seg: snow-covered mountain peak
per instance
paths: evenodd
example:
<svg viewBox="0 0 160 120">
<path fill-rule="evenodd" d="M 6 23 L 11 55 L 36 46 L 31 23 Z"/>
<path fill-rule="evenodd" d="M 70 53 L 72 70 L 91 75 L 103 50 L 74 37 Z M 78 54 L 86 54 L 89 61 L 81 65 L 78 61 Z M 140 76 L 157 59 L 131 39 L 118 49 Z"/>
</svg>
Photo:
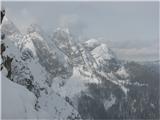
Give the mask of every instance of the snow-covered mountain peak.
<svg viewBox="0 0 160 120">
<path fill-rule="evenodd" d="M 101 43 L 103 44 L 101 44 L 94 49 L 92 50 L 92 54 L 94 57 L 94 58 L 98 59 L 109 60 L 113 58 L 114 58 L 114 54 L 113 53 L 107 46 L 108 45 Z"/>
<path fill-rule="evenodd" d="M 58 27 L 55 32 L 63 32 L 69 34 L 70 34 L 70 32 L 69 28 L 64 28 Z"/>
<path fill-rule="evenodd" d="M 95 59 L 99 59 L 99 58 L 103 60 L 111 60 L 109 59 L 115 58 L 115 56 L 113 52 L 111 50 L 107 45 L 107 44 L 102 43 L 96 39 L 92 39 L 94 38 L 90 39 L 86 41 L 83 43 L 85 47 L 87 50 L 91 51 L 91 53 Z"/>
<path fill-rule="evenodd" d="M 70 41 L 71 43 L 72 37 L 68 28 L 62 28 L 58 27 L 54 33 L 54 36 L 53 37 L 58 40 L 61 41 L 67 41 L 65 42 L 69 41 L 68 42 Z"/>
<path fill-rule="evenodd" d="M 27 29 L 27 33 L 33 33 L 34 32 L 41 33 L 42 31 L 41 27 L 37 24 L 33 23 L 34 24 L 30 24 L 30 25 Z"/>
<path fill-rule="evenodd" d="M 74 53 L 74 50 L 73 50 L 75 46 L 75 43 L 72 36 L 71 35 L 69 31 L 69 29 L 65 28 L 57 28 L 57 29 L 54 33 L 52 40 L 55 44 L 58 49 L 70 58 Z"/>
<path fill-rule="evenodd" d="M 92 50 L 96 47 L 100 45 L 100 43 L 97 39 L 91 38 L 93 39 L 90 39 L 84 42 L 86 43 L 84 43 L 85 47 L 86 47 L 90 50 Z"/>
<path fill-rule="evenodd" d="M 27 29 L 27 36 L 30 37 L 31 40 L 36 39 L 41 41 L 45 43 L 43 44 L 49 44 L 46 46 L 53 46 L 53 44 L 51 42 L 49 35 L 44 31 L 40 25 L 33 23 L 35 24 L 31 24 Z"/>
</svg>

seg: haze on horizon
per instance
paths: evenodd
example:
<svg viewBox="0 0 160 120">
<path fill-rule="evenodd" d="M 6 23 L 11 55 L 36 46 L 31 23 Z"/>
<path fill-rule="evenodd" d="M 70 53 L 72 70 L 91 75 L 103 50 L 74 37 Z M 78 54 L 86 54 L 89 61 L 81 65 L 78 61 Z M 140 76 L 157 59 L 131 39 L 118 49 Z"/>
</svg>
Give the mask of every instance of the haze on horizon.
<svg viewBox="0 0 160 120">
<path fill-rule="evenodd" d="M 15 2 L 3 1 L 1 5 L 5 7 L 7 13 L 7 17 L 12 20 L 21 31 L 25 31 L 28 26 L 33 23 L 39 24 L 44 30 L 50 34 L 53 34 L 54 30 L 58 27 L 68 27 L 73 35 L 77 38 L 81 38 L 82 40 L 86 40 L 92 38 L 96 38 L 103 42 L 108 44 L 116 53 L 120 59 L 133 60 L 144 60 L 146 61 L 159 59 L 159 3 L 157 2 Z"/>
</svg>

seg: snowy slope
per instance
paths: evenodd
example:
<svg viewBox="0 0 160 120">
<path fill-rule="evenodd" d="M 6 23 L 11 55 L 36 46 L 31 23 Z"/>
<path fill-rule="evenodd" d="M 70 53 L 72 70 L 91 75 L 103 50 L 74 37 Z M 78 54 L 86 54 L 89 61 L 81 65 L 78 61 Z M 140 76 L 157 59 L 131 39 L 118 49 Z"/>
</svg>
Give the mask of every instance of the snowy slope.
<svg viewBox="0 0 160 120">
<path fill-rule="evenodd" d="M 39 104 L 41 108 L 42 109 L 46 111 L 51 115 L 52 119 L 80 119 L 80 116 L 76 109 L 72 108 L 74 107 L 72 106 L 64 99 L 62 99 L 62 97 L 58 94 L 56 93 L 52 90 L 48 91 L 48 94 L 43 93 L 45 94 L 42 95 L 41 96 L 38 100 Z"/>
<path fill-rule="evenodd" d="M 94 77 L 91 76 L 91 74 L 85 74 L 85 75 L 81 73 L 79 68 L 74 68 L 73 73 L 73 74 L 70 78 L 66 79 L 63 79 L 58 77 L 53 79 L 52 89 L 57 93 L 59 93 L 61 96 L 66 97 L 67 97 L 71 98 L 79 94 L 83 91 L 87 90 L 87 88 L 86 84 L 90 83 L 94 83 L 98 84 L 99 81 Z"/>
<path fill-rule="evenodd" d="M 37 119 L 42 116 L 45 118 L 49 119 L 49 116 L 46 112 L 42 111 L 43 110 L 37 111 L 35 110 L 36 98 L 33 93 L 29 92 L 27 89 L 22 86 L 12 82 L 9 79 L 2 75 L 1 77 L 2 79 L 2 118 L 5 119 Z"/>
</svg>

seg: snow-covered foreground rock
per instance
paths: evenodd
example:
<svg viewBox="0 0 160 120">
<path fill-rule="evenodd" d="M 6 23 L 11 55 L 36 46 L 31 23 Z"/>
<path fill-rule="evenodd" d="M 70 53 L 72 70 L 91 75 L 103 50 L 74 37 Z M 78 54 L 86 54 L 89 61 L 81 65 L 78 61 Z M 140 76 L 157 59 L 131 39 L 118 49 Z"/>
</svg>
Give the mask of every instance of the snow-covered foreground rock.
<svg viewBox="0 0 160 120">
<path fill-rule="evenodd" d="M 24 87 L 15 83 L 14 83 L 7 78 L 3 75 L 1 76 L 2 82 L 2 119 L 39 119 L 43 118 L 50 119 L 50 117 L 46 112 L 41 110 L 37 111 L 35 110 L 36 98 L 34 94 L 29 91 Z"/>
</svg>

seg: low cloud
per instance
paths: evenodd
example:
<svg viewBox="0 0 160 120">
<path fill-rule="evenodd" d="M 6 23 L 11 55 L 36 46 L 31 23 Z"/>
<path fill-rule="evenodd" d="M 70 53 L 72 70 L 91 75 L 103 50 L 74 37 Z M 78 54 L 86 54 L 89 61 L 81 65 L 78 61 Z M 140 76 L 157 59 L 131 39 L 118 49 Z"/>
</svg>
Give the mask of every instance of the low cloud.
<svg viewBox="0 0 160 120">
<path fill-rule="evenodd" d="M 83 34 L 84 29 L 86 29 L 87 25 L 82 21 L 78 15 L 74 14 L 70 14 L 66 15 L 61 15 L 59 19 L 59 26 L 61 27 L 65 27 L 69 28 L 74 35 L 78 36 Z"/>
<path fill-rule="evenodd" d="M 23 8 L 20 15 L 21 17 L 22 18 L 18 20 L 22 20 L 18 22 L 17 26 L 23 31 L 25 31 L 28 27 L 30 24 L 37 23 L 38 22 L 36 18 L 29 12 L 31 11 L 28 11 L 28 10 L 24 8 L 24 10 Z M 25 24 L 24 22 L 25 20 Z"/>
<path fill-rule="evenodd" d="M 118 54 L 116 55 L 122 59 L 133 60 L 147 60 L 145 61 L 150 60 L 157 60 L 159 57 L 159 50 L 158 48 L 146 47 L 147 48 L 143 47 L 145 48 L 118 48 L 116 49 L 115 47 L 114 51 Z"/>
<path fill-rule="evenodd" d="M 29 9 L 24 8 L 16 11 L 15 10 L 13 14 L 13 11 L 11 9 L 7 8 L 6 7 L 7 11 L 6 9 L 7 13 L 7 15 L 6 15 L 8 19 L 10 19 L 18 28 L 21 32 L 26 32 L 26 30 L 30 24 L 35 23 L 37 23 L 37 21 L 35 17 L 30 13 L 31 12 L 27 10 Z"/>
</svg>

